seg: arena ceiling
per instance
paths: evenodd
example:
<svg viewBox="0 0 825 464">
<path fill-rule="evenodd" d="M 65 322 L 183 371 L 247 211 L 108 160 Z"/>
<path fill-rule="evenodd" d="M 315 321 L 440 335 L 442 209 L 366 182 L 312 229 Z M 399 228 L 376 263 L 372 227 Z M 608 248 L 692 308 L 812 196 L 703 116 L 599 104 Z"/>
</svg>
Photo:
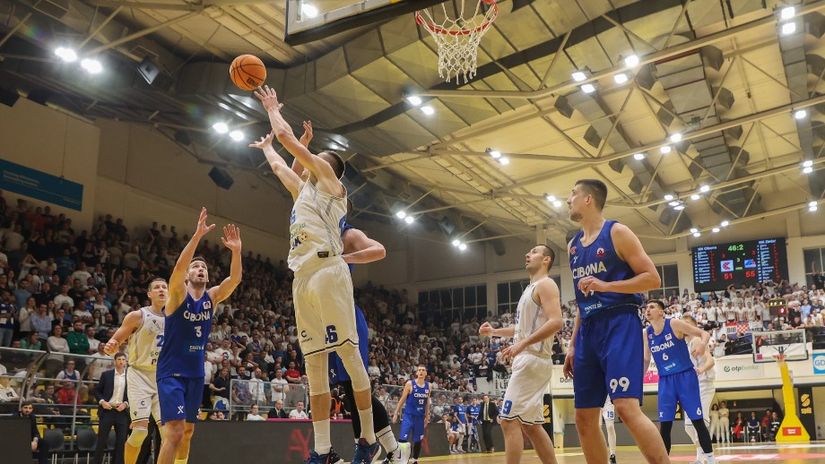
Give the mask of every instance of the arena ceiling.
<svg viewBox="0 0 825 464">
<path fill-rule="evenodd" d="M 436 44 L 409 14 L 349 30 L 309 43 L 291 46 L 283 39 L 287 13 L 283 1 L 241 0 L 154 0 L 0 0 L 0 88 L 87 118 L 112 118 L 150 125 L 184 147 L 201 162 L 236 170 L 252 170 L 268 176 L 261 154 L 214 134 L 210 126 L 219 119 L 245 131 L 247 139 L 266 130 L 265 116 L 249 93 L 235 89 L 228 78 L 228 64 L 236 54 L 255 53 L 268 64 L 268 83 L 278 90 L 294 128 L 310 118 L 318 129 L 314 148 L 343 150 L 354 168 L 346 176 L 358 214 L 393 222 L 401 209 L 450 240 L 459 235 L 468 242 L 534 234 L 543 227 L 558 246 L 575 226 L 566 217 L 566 206 L 547 198 L 552 195 L 563 202 L 576 178 L 602 178 L 610 188 L 607 214 L 629 224 L 645 239 L 672 239 L 694 233 L 709 233 L 725 221 L 732 227 L 756 219 L 809 208 L 809 202 L 821 202 L 825 191 L 825 94 L 825 15 L 825 0 L 802 2 L 696 0 L 692 1 L 530 0 L 501 1 L 499 18 L 480 44 L 478 75 L 467 84 L 447 83 L 438 77 Z M 80 56 L 100 57 L 107 71 L 94 79 L 54 56 L 53 50 L 64 43 L 76 47 Z M 160 73 L 150 86 L 136 71 L 141 63 L 156 67 Z M 436 111 L 430 117 L 405 97 L 415 94 Z M 495 149 L 511 160 L 505 166 L 489 154 Z M 794 16 L 782 19 L 781 8 L 794 5 Z M 624 58 L 637 55 L 638 65 L 626 67 Z M 577 83 L 570 75 L 583 70 L 586 79 Z M 595 92 L 583 93 L 582 84 L 593 84 Z M 461 0 L 446 2 L 453 9 Z"/>
</svg>

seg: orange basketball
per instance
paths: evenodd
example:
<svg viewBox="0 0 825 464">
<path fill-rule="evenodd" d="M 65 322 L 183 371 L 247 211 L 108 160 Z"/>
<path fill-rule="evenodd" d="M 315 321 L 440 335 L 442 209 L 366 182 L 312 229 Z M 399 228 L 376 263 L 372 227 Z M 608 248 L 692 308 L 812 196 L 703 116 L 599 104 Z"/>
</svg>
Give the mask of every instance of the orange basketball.
<svg viewBox="0 0 825 464">
<path fill-rule="evenodd" d="M 266 78 L 266 68 L 261 60 L 256 56 L 249 54 L 245 54 L 237 57 L 231 63 L 229 72 L 231 80 L 239 89 L 250 91 L 254 90 L 262 85 Z"/>
</svg>

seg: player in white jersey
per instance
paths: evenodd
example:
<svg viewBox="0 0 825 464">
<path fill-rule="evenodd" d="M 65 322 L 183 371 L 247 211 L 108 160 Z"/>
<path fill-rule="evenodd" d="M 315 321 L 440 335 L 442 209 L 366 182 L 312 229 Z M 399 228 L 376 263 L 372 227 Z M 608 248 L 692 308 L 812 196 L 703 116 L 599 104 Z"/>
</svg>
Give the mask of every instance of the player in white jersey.
<svg viewBox="0 0 825 464">
<path fill-rule="evenodd" d="M 705 423 L 709 430 L 711 422 L 711 405 L 716 392 L 715 387 L 715 362 L 710 350 L 705 350 L 704 354 L 698 357 L 694 356 L 695 348 L 695 344 L 703 342 L 699 337 L 685 336 L 691 356 L 691 360 L 696 370 L 699 381 L 700 399 Z M 697 433 L 691 421 L 685 418 L 685 430 L 695 445 L 697 450 L 697 455 L 696 463 L 701 464 L 704 462 L 704 453 L 702 450 Z M 699 327 L 695 319 L 690 316 L 684 316 L 682 320 L 694 326 Z"/>
<path fill-rule="evenodd" d="M 552 357 L 553 336 L 562 326 L 559 289 L 554 281 L 548 277 L 548 272 L 554 261 L 555 253 L 548 245 L 537 245 L 527 252 L 525 267 L 530 277 L 530 284 L 525 288 L 518 304 L 515 325 L 495 330 L 487 321 L 478 329 L 481 336 L 513 337 L 513 344 L 502 351 L 502 359 L 512 359 L 512 373 L 504 397 L 504 402 L 499 415 L 505 440 L 506 464 L 516 464 L 520 462 L 524 446 L 522 432 L 528 436 L 542 463 L 556 463 L 552 441 L 543 427 L 543 395 L 548 392 L 553 368 Z"/>
<path fill-rule="evenodd" d="M 347 193 L 341 181 L 345 167 L 340 155 L 327 151 L 315 155 L 296 138 L 291 128 L 280 113 L 281 105 L 274 90 L 266 86 L 254 92 L 268 113 L 273 132 L 250 146 L 262 149 L 274 173 L 293 197 L 294 204 L 290 218 L 290 250 L 287 263 L 294 273 L 293 295 L 300 346 L 304 356 L 309 385 L 315 445 L 308 460 L 310 464 L 325 464 L 329 462 L 331 447 L 329 414 L 330 392 L 328 377 L 328 352 L 336 351 L 351 379 L 361 425 L 361 436 L 355 448 L 353 464 L 369 464 L 379 450 L 373 426 L 370 381 L 358 349 L 358 336 L 356 327 L 352 281 L 348 266 L 342 257 L 343 249 L 340 226 L 347 214 Z M 273 135 L 304 168 L 303 176 L 299 176 L 271 146 Z"/>
<path fill-rule="evenodd" d="M 163 344 L 164 322 L 163 308 L 166 303 L 168 295 L 168 285 L 166 279 L 156 278 L 149 283 L 148 295 L 151 305 L 129 313 L 125 317 L 121 326 L 105 346 L 105 352 L 110 355 L 116 354 L 120 346 L 129 339 L 128 348 L 127 393 L 130 400 L 131 433 L 124 447 L 124 464 L 135 464 L 143 442 L 147 435 L 148 422 L 151 414 L 155 421 L 160 421 L 160 409 L 156 376 L 156 367 L 161 348 Z"/>
<path fill-rule="evenodd" d="M 615 408 L 608 394 L 604 405 L 601 410 L 603 419 L 607 433 L 607 439 L 609 451 L 609 464 L 616 464 L 616 443 L 615 420 Z"/>
</svg>

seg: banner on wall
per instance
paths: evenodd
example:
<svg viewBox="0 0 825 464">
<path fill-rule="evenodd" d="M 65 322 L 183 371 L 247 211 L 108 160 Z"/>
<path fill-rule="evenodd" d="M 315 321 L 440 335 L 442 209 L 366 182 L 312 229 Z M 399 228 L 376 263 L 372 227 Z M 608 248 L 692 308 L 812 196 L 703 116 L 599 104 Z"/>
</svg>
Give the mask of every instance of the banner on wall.
<svg viewBox="0 0 825 464">
<path fill-rule="evenodd" d="M 81 211 L 82 207 L 83 185 L 72 181 L 5 160 L 0 159 L 0 189 L 26 196 L 59 206 Z"/>
</svg>

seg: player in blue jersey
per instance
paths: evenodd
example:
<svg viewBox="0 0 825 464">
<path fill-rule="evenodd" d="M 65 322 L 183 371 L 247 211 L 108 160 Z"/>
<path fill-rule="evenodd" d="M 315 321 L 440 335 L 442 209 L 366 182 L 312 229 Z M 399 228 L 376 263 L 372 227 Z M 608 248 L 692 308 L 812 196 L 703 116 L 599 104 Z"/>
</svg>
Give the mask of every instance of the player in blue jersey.
<svg viewBox="0 0 825 464">
<path fill-rule="evenodd" d="M 468 446 L 468 451 L 472 452 L 474 451 L 480 451 L 480 445 L 478 433 L 479 417 L 481 410 L 478 400 L 479 399 L 474 397 L 471 399 L 471 403 L 467 408 L 467 412 L 469 419 L 470 430 L 468 432 L 468 438 L 467 442 Z M 474 441 L 476 445 L 472 445 Z"/>
<path fill-rule="evenodd" d="M 640 450 L 649 463 L 664 464 L 670 462 L 663 442 L 651 420 L 642 413 L 641 407 L 643 380 L 643 337 L 639 309 L 643 301 L 641 293 L 660 287 L 661 281 L 654 264 L 644 250 L 639 240 L 628 227 L 603 217 L 603 210 L 607 196 L 607 187 L 599 180 L 586 179 L 577 181 L 567 201 L 570 218 L 581 225 L 581 229 L 569 243 L 568 250 L 578 311 L 576 315 L 572 339 L 565 359 L 564 374 L 574 380 L 575 422 L 587 463 L 605 463 L 608 459 L 608 452 L 600 426 L 600 410 L 609 394 L 619 416 L 634 438 Z"/>
<path fill-rule="evenodd" d="M 464 398 L 458 395 L 455 399 L 455 404 L 452 405 L 452 409 L 459 422 L 459 426 L 461 429 L 461 440 L 459 440 L 457 450 L 458 453 L 465 453 L 466 451 L 463 446 L 464 438 L 469 436 L 467 405 L 464 402 Z"/>
<path fill-rule="evenodd" d="M 224 227 L 222 242 L 232 253 L 229 277 L 216 286 L 207 288 L 209 282 L 208 267 L 204 259 L 194 257 L 199 241 L 216 226 L 207 224 L 207 211 L 202 207 L 196 229 L 187 245 L 182 250 L 170 277 L 168 298 L 164 310 L 165 315 L 164 342 L 157 364 L 157 379 L 160 404 L 163 441 L 158 459 L 158 464 L 186 464 L 190 443 L 203 394 L 204 370 L 204 349 L 210 334 L 215 307 L 230 296 L 241 281 L 242 273 L 241 249 L 242 245 L 239 228 L 231 224 Z"/>
<path fill-rule="evenodd" d="M 394 424 L 396 423 L 402 407 L 404 407 L 399 441 L 407 443 L 412 439 L 413 445 L 412 457 L 410 460 L 410 464 L 417 464 L 421 451 L 421 443 L 424 437 L 426 427 L 430 419 L 430 398 L 431 390 L 430 383 L 426 380 L 427 370 L 424 365 L 418 365 L 416 373 L 416 378 L 408 380 L 405 384 L 402 394 L 392 418 Z M 459 425 L 455 422 L 452 429 L 459 434 L 458 430 Z"/>
<path fill-rule="evenodd" d="M 650 324 L 645 331 L 645 351 L 644 356 L 645 366 L 649 365 L 651 354 L 655 362 L 659 373 L 658 392 L 658 411 L 661 435 L 669 454 L 671 446 L 671 432 L 678 402 L 693 425 L 704 454 L 704 459 L 709 464 L 715 464 L 709 430 L 704 421 L 698 376 L 693 364 L 685 336 L 698 337 L 702 342 L 694 344 L 694 356 L 699 357 L 704 355 L 709 338 L 709 333 L 678 319 L 664 318 L 665 304 L 659 300 L 650 300 L 645 307 L 646 317 Z"/>
</svg>

